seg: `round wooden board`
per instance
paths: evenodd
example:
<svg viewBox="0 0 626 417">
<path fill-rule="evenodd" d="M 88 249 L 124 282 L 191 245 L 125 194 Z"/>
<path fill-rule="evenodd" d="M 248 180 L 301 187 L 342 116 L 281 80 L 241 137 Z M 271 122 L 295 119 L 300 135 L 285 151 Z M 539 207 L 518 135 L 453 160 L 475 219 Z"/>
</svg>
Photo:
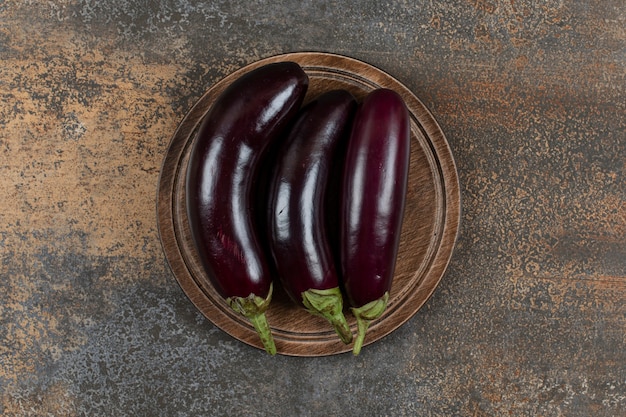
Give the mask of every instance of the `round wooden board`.
<svg viewBox="0 0 626 417">
<path fill-rule="evenodd" d="M 201 267 L 191 239 L 186 217 L 184 181 L 189 153 L 201 120 L 222 90 L 244 73 L 262 65 L 279 61 L 294 61 L 301 65 L 311 79 L 305 103 L 328 90 L 342 88 L 351 92 L 359 101 L 371 90 L 382 87 L 391 88 L 403 96 L 411 115 L 411 154 L 407 202 L 395 274 L 387 309 L 380 318 L 371 323 L 364 345 L 377 341 L 395 330 L 413 316 L 432 294 L 442 277 L 450 259 L 458 232 L 460 217 L 460 196 L 457 172 L 451 151 L 443 133 L 430 112 L 414 94 L 398 81 L 386 73 L 366 63 L 340 55 L 310 52 L 279 55 L 255 62 L 231 74 L 210 88 L 199 100 L 182 121 L 172 139 L 164 160 L 159 180 L 157 213 L 160 236 L 164 251 L 176 279 L 193 304 L 213 323 L 227 333 L 243 342 L 261 349 L 262 345 L 251 324 L 243 317 L 232 311 L 212 287 Z M 267 314 L 279 354 L 298 356 L 323 356 L 350 351 L 353 346 L 343 344 L 325 320 L 311 315 L 291 302 L 281 290 L 280 285 L 276 285 L 274 297 Z M 356 322 L 346 307 L 346 317 L 356 335 Z"/>
</svg>

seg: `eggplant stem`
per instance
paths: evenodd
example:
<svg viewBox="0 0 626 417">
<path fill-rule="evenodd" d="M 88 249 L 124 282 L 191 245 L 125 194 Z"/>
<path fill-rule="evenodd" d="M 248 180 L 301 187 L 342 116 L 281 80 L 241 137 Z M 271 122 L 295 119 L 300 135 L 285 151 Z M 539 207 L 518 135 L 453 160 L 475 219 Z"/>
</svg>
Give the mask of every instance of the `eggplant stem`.
<svg viewBox="0 0 626 417">
<path fill-rule="evenodd" d="M 310 289 L 302 293 L 302 301 L 304 306 L 308 312 L 314 315 L 323 317 L 332 325 L 335 331 L 344 344 L 348 344 L 352 341 L 353 337 L 352 333 L 343 313 L 343 299 L 339 286 L 333 288 L 321 290 L 317 289 Z"/>
<path fill-rule="evenodd" d="M 263 298 L 252 293 L 246 297 L 230 297 L 225 300 L 233 310 L 243 315 L 250 321 L 257 333 L 261 341 L 266 352 L 274 356 L 277 352 L 274 340 L 265 313 L 271 301 L 273 290 L 273 284 L 270 284 L 270 288 L 267 297 Z"/>
<path fill-rule="evenodd" d="M 271 331 L 269 324 L 264 313 L 259 314 L 250 316 L 248 318 L 251 322 L 260 338 L 266 352 L 273 356 L 277 353 L 276 348 Z"/>
<path fill-rule="evenodd" d="M 385 294 L 380 298 L 357 308 L 350 308 L 357 322 L 357 327 L 358 331 L 353 348 L 353 353 L 355 356 L 359 354 L 363 345 L 370 322 L 380 317 L 385 310 L 386 309 L 389 297 L 389 293 L 385 291 Z"/>
</svg>

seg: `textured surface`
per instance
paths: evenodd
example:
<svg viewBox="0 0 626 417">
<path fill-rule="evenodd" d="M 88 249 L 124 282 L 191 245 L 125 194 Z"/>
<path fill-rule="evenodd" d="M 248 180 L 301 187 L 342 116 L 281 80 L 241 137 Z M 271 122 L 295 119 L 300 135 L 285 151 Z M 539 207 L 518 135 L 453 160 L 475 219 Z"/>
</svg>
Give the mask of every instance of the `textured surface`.
<svg viewBox="0 0 626 417">
<path fill-rule="evenodd" d="M 0 0 L 0 414 L 6 416 L 151 415 L 347 416 L 372 415 L 451 415 L 626 416 L 626 99 L 626 6 L 622 0 L 564 1 L 430 1 L 419 7 L 408 1 L 210 1 L 167 0 L 143 2 L 126 0 L 37 2 Z M 349 55 L 380 67 L 406 84 L 434 112 L 456 156 L 463 202 L 462 229 L 450 267 L 432 299 L 406 325 L 353 358 L 350 354 L 313 359 L 270 357 L 235 340 L 209 324 L 187 300 L 170 273 L 157 238 L 155 201 L 159 170 L 168 141 L 185 113 L 212 83 L 242 65 L 273 54 L 306 50 L 322 50 Z"/>
</svg>

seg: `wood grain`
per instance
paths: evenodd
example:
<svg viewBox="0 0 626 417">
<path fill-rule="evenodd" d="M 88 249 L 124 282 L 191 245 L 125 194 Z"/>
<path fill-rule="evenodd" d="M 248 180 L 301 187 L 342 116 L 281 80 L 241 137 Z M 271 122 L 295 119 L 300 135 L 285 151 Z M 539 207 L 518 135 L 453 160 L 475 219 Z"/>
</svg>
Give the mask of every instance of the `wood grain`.
<svg viewBox="0 0 626 417">
<path fill-rule="evenodd" d="M 349 91 L 359 100 L 376 87 L 392 88 L 403 96 L 411 115 L 411 156 L 407 203 L 396 269 L 387 310 L 380 318 L 372 323 L 364 345 L 375 342 L 396 329 L 412 317 L 423 305 L 434 291 L 442 277 L 450 259 L 458 232 L 460 216 L 460 199 L 458 179 L 454 159 L 444 135 L 433 116 L 416 96 L 392 76 L 368 64 L 348 57 L 325 53 L 295 53 L 280 55 L 258 61 L 236 71 L 217 83 L 204 94 L 185 117 L 172 137 L 160 174 L 158 194 L 158 223 L 162 245 L 171 268 L 178 282 L 193 304 L 213 323 L 227 333 L 247 344 L 262 348 L 255 331 L 246 319 L 232 311 L 214 290 L 202 269 L 192 243 L 186 219 L 184 177 L 189 153 L 199 123 L 221 91 L 242 74 L 267 63 L 279 61 L 294 61 L 300 64 L 309 75 L 310 84 L 305 103 L 327 90 L 342 88 Z M 279 354 L 298 356 L 323 356 L 349 351 L 352 347 L 342 343 L 324 319 L 314 317 L 289 301 L 278 285 L 271 306 L 267 314 Z M 352 329 L 356 334 L 356 322 L 347 310 L 345 314 Z"/>
</svg>

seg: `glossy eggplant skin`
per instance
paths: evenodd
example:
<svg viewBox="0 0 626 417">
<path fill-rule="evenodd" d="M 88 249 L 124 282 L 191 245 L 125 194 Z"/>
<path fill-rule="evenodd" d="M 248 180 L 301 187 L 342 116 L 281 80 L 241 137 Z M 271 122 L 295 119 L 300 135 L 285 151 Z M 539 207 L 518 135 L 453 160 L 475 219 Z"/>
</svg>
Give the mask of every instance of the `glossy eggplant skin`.
<svg viewBox="0 0 626 417">
<path fill-rule="evenodd" d="M 410 152 L 410 122 L 408 110 L 400 95 L 390 89 L 378 89 L 371 92 L 365 97 L 356 114 L 349 140 L 344 169 L 341 217 L 341 274 L 349 302 L 354 307 L 361 307 L 387 295 L 393 279 L 406 198 Z"/>
<path fill-rule="evenodd" d="M 334 90 L 323 94 L 302 109 L 278 155 L 278 165 L 271 184 L 269 233 L 274 261 L 284 288 L 290 297 L 298 304 L 303 305 L 303 293 L 310 289 L 323 290 L 339 287 L 339 279 L 327 233 L 326 200 L 330 181 L 338 179 L 329 177 L 341 141 L 347 140 L 350 124 L 357 105 L 353 96 L 345 90 Z"/>
<path fill-rule="evenodd" d="M 186 178 L 186 199 L 188 219 L 193 241 L 198 251 L 202 264 L 218 293 L 225 298 L 257 296 L 265 299 L 271 290 L 272 279 L 266 258 L 256 232 L 252 214 L 254 177 L 259 163 L 270 143 L 279 137 L 300 108 L 308 87 L 308 77 L 298 64 L 291 62 L 280 62 L 262 66 L 243 75 L 226 88 L 216 100 L 200 126 L 195 143 L 190 154 Z"/>
</svg>

